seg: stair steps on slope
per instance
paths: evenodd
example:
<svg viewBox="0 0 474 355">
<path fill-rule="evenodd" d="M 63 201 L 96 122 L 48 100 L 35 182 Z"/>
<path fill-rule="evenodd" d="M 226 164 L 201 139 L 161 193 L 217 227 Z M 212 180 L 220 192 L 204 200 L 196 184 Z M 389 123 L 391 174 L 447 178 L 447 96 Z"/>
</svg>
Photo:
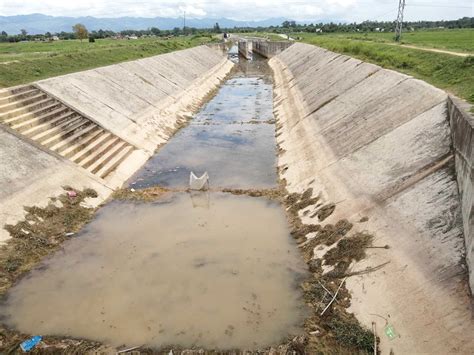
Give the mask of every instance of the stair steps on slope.
<svg viewBox="0 0 474 355">
<path fill-rule="evenodd" d="M 82 137 L 86 137 L 90 134 L 100 129 L 97 125 L 91 124 L 87 124 L 86 126 L 81 129 L 76 129 L 73 134 L 62 140 L 50 147 L 50 149 L 59 153 L 75 143 L 76 141 L 80 141 Z"/>
<path fill-rule="evenodd" d="M 121 140 L 120 141 L 107 151 L 103 154 L 92 164 L 87 168 L 91 173 L 95 174 L 107 164 L 115 155 L 120 153 L 121 150 L 125 148 L 128 144 Z"/>
<path fill-rule="evenodd" d="M 106 162 L 96 173 L 99 177 L 104 178 L 105 178 L 113 171 L 132 153 L 134 149 L 131 145 L 125 143 L 125 146 Z"/>
<path fill-rule="evenodd" d="M 11 126 L 11 125 L 28 120 L 37 116 L 42 115 L 52 110 L 54 110 L 61 106 L 62 105 L 58 102 L 52 102 L 51 104 L 44 106 L 41 107 L 36 110 L 34 110 L 8 118 L 3 119 L 3 123 L 4 123 Z M 0 114 L 0 122 L 2 122 L 2 117 Z"/>
<path fill-rule="evenodd" d="M 0 119 L 4 120 L 10 118 L 20 115 L 24 113 L 28 113 L 35 110 L 45 106 L 54 102 L 55 100 L 51 98 L 46 97 L 45 99 L 32 103 L 29 104 L 0 114 Z"/>
<path fill-rule="evenodd" d="M 2 97 L 0 97 L 0 105 L 2 105 L 19 100 L 19 99 L 29 97 L 34 95 L 40 92 L 40 90 L 36 88 L 32 88 L 32 89 L 22 92 L 16 94 L 12 94 L 8 96 Z"/>
<path fill-rule="evenodd" d="M 40 92 L 39 92 L 35 95 L 10 102 L 6 103 L 7 104 L 0 105 L 0 112 L 3 113 L 8 112 L 15 109 L 25 107 L 26 105 L 33 104 L 44 99 L 49 97 L 44 93 Z"/>
<path fill-rule="evenodd" d="M 81 136 L 81 138 L 77 140 L 72 144 L 60 151 L 60 154 L 66 158 L 71 159 L 71 161 L 73 156 L 80 155 L 87 153 L 88 148 L 92 143 L 107 133 L 104 130 L 98 126 L 98 130 L 94 131 L 87 135 Z"/>
<path fill-rule="evenodd" d="M 50 111 L 27 120 L 11 125 L 11 129 L 12 128 L 25 135 L 30 136 L 43 131 L 59 123 L 62 119 L 74 113 L 65 107 L 59 107 L 54 110 Z"/>
<path fill-rule="evenodd" d="M 41 144 L 49 149 L 56 144 L 74 134 L 78 130 L 80 130 L 91 124 L 91 122 L 81 116 L 76 116 L 78 117 L 70 120 L 71 121 L 66 121 L 66 124 L 62 126 L 60 130 L 57 130 L 55 126 L 54 131 L 57 133 L 51 133 L 47 139 L 41 140 Z"/>
<path fill-rule="evenodd" d="M 32 85 L 26 85 L 21 87 L 17 87 L 0 91 L 0 123 L 7 125 L 20 134 L 59 154 L 99 177 L 104 179 L 132 154 L 136 148 L 89 119 L 49 95 L 39 88 Z"/>
<path fill-rule="evenodd" d="M 81 166 L 86 169 L 87 169 L 92 165 L 99 159 L 108 152 L 113 149 L 113 148 L 122 141 L 117 137 L 111 135 L 110 139 L 108 139 L 101 144 L 96 145 L 94 149 L 90 149 L 88 153 L 84 158 L 77 162 Z"/>
</svg>

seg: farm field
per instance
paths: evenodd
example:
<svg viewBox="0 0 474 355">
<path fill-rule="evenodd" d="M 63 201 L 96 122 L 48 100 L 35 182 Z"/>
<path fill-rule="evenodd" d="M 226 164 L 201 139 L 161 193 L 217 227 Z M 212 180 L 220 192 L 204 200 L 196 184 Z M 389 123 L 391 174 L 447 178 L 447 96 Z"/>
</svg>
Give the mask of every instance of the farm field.
<svg viewBox="0 0 474 355">
<path fill-rule="evenodd" d="M 132 40 L 98 39 L 93 44 L 87 41 L 69 40 L 50 42 L 34 42 L 0 43 L 0 87 L 7 87 L 30 82 L 50 77 L 93 68 L 165 53 L 176 50 L 183 49 L 209 42 L 214 39 L 210 36 L 187 36 L 168 39 L 147 38 Z"/>
</svg>

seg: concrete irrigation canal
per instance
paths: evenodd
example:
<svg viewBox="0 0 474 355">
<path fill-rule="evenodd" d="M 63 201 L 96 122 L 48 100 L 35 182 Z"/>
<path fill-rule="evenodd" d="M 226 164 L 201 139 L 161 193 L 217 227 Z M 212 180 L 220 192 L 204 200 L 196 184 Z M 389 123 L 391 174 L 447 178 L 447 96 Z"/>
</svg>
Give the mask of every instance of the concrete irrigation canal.
<svg viewBox="0 0 474 355">
<path fill-rule="evenodd" d="M 0 283 L 0 350 L 15 352 L 22 341 L 37 334 L 43 337 L 34 352 L 71 353 L 155 352 L 188 354 L 253 352 L 274 354 L 361 353 L 473 353 L 471 290 L 474 285 L 472 270 L 472 119 L 465 104 L 422 81 L 310 45 L 245 39 L 230 50 L 204 46 L 49 79 L 0 91 L 1 222 Z M 210 175 L 207 190 L 189 190 L 190 173 Z"/>
</svg>

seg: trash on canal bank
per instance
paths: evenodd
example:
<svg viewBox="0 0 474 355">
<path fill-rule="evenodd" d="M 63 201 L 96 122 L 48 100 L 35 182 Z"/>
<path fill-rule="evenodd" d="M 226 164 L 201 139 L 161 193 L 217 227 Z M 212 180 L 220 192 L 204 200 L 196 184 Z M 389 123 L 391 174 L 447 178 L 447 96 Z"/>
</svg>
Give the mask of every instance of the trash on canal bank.
<svg viewBox="0 0 474 355">
<path fill-rule="evenodd" d="M 42 339 L 42 337 L 40 336 L 35 336 L 31 338 L 27 340 L 26 340 L 20 344 L 20 348 L 21 348 L 23 352 L 28 352 L 36 346 Z"/>
</svg>

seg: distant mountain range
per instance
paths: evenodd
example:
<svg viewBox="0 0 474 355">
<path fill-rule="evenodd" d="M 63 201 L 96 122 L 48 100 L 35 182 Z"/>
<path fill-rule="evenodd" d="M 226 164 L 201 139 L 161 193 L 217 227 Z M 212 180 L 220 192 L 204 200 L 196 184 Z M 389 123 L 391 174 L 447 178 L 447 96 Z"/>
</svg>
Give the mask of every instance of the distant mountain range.
<svg viewBox="0 0 474 355">
<path fill-rule="evenodd" d="M 90 31 L 99 29 L 117 31 L 131 29 L 136 30 L 147 29 L 151 27 L 157 27 L 162 30 L 170 30 L 174 28 L 183 26 L 183 18 L 169 18 L 157 17 L 153 18 L 133 17 L 103 18 L 89 17 L 59 17 L 40 14 L 28 14 L 30 15 L 0 16 L 0 31 L 5 31 L 9 34 L 19 34 L 21 29 L 25 29 L 29 34 L 42 34 L 46 32 L 54 33 L 63 31 L 71 33 L 73 24 L 81 23 L 85 25 Z M 186 26 L 198 28 L 211 28 L 217 22 L 221 28 L 246 27 L 256 27 L 260 26 L 264 27 L 280 25 L 287 18 L 274 18 L 258 21 L 241 21 L 224 18 L 204 18 L 202 19 L 186 19 Z"/>
</svg>

